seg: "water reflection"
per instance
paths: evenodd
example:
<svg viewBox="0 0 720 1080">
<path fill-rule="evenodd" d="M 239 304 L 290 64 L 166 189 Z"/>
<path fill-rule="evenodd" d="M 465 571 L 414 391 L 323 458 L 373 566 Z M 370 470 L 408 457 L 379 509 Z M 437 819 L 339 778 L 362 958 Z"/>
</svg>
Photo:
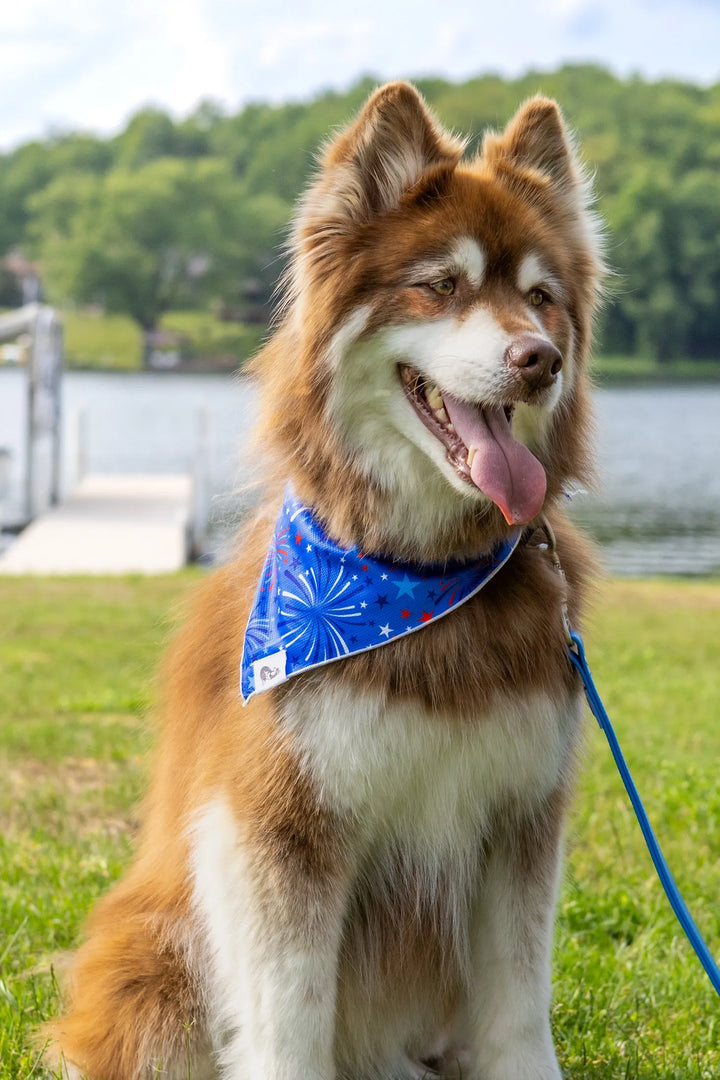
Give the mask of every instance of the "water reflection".
<svg viewBox="0 0 720 1080">
<path fill-rule="evenodd" d="M 600 542 L 607 569 L 616 574 L 720 574 L 720 388 L 717 384 L 676 385 L 611 388 L 596 392 L 598 463 L 602 485 L 597 493 L 572 500 L 572 515 Z"/>
</svg>

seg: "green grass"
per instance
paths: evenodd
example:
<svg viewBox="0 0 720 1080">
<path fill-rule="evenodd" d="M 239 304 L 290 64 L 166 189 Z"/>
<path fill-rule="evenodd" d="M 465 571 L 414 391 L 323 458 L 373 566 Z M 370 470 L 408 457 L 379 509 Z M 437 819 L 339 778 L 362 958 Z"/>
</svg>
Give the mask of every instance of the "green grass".
<svg viewBox="0 0 720 1080">
<path fill-rule="evenodd" d="M 586 763 L 572 824 L 566 880 L 561 903 L 557 937 L 555 1031 L 568 1078 L 707 1080 L 720 1076 L 720 1039 L 717 998 L 666 902 L 606 742 L 594 721 L 589 721 Z M 592 670 L 647 809 L 678 884 L 713 954 L 720 955 L 720 793 L 717 780 L 720 763 L 720 695 L 717 629 L 720 617 L 720 583 L 670 582 L 614 583 L 602 589 L 602 598 L 585 635 Z"/>
<path fill-rule="evenodd" d="M 66 360 L 69 367 L 135 371 L 142 368 L 142 335 L 139 326 L 130 318 L 120 315 L 109 315 L 90 309 L 78 309 L 63 312 Z M 168 312 L 160 321 L 160 328 L 179 332 L 189 338 L 196 365 L 227 368 L 238 367 L 257 350 L 266 334 L 266 328 L 220 321 L 207 312 L 197 311 Z"/>
<path fill-rule="evenodd" d="M 116 579 L 3 579 L 0 588 L 0 978 L 0 1079 L 17 1080 L 38 1075 L 37 1054 L 31 1039 L 32 1029 L 57 1006 L 54 969 L 75 939 L 84 916 L 93 901 L 119 874 L 130 855 L 130 840 L 136 826 L 135 809 L 144 781 L 146 752 L 150 744 L 145 717 L 153 697 L 153 667 L 168 630 L 168 616 L 196 573 L 168 577 Z"/>
<path fill-rule="evenodd" d="M 142 338 L 139 326 L 126 316 L 112 315 L 82 309 L 62 311 L 66 362 L 69 367 L 88 367 L 111 370 L 138 370 L 142 363 Z"/>
<path fill-rule="evenodd" d="M 162 328 L 182 333 L 190 339 L 197 354 L 212 359 L 218 364 L 230 362 L 237 365 L 255 353 L 267 336 L 267 329 L 262 326 L 220 321 L 209 313 L 200 311 L 168 312 L 161 321 Z"/>
<path fill-rule="evenodd" d="M 636 382 L 672 380 L 720 380 L 720 359 L 706 361 L 680 358 L 659 362 L 653 358 L 645 356 L 597 355 L 592 362 L 592 372 L 599 382 L 613 382 L 632 381 Z"/>
<path fill-rule="evenodd" d="M 54 972 L 75 939 L 88 908 L 120 873 L 129 858 L 151 734 L 147 715 L 153 700 L 153 670 L 175 608 L 198 574 L 190 572 L 163 578 L 43 580 L 3 579 L 0 594 L 0 1080 L 20 1080 L 43 1075 L 31 1037 L 35 1025 L 58 1008 Z M 560 904 L 555 959 L 555 1036 L 567 1080 L 709 1080 L 720 1076 L 720 1039 L 717 1000 L 666 904 L 603 738 L 589 720 L 585 769 L 570 827 L 567 871 Z M 713 952 L 720 953 L 720 788 L 720 691 L 717 678 L 720 583 L 672 582 L 606 583 L 585 636 L 592 668 L 675 876 Z"/>
</svg>

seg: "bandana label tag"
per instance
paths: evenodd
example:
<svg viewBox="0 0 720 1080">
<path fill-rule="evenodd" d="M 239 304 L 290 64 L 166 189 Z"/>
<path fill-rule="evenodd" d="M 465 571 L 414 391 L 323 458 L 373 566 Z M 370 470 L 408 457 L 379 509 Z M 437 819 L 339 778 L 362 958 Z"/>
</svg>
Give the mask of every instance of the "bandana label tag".
<svg viewBox="0 0 720 1080">
<path fill-rule="evenodd" d="M 252 665 L 256 693 L 278 685 L 286 680 L 286 662 L 287 652 L 282 649 L 266 657 L 255 660 Z"/>
</svg>

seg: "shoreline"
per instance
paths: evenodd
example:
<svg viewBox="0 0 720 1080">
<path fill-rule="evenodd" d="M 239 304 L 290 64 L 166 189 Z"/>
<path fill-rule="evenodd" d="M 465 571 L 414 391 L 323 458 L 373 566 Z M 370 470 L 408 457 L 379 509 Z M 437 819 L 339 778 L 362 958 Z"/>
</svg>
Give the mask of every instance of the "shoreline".
<svg viewBox="0 0 720 1080">
<path fill-rule="evenodd" d="M 596 387 L 691 384 L 720 384 L 720 364 L 713 363 L 709 370 L 694 368 L 688 370 L 670 365 L 666 368 L 620 371 L 591 366 L 590 371 L 592 382 Z M 184 365 L 171 368 L 151 367 L 130 368 L 87 364 L 65 364 L 63 371 L 67 374 L 74 373 L 129 376 L 150 375 L 227 375 L 235 378 L 244 374 L 244 362 L 236 366 Z M 6 370 L 23 371 L 22 365 L 0 365 L 0 373 Z"/>
</svg>

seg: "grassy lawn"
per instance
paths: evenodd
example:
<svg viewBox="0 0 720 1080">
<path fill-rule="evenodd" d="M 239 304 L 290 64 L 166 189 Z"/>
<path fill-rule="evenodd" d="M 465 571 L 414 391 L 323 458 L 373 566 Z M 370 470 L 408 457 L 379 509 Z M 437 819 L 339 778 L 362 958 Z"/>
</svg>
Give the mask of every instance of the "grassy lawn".
<svg viewBox="0 0 720 1080">
<path fill-rule="evenodd" d="M 592 373 L 600 383 L 629 381 L 640 382 L 648 382 L 668 380 L 686 381 L 701 380 L 717 380 L 720 376 L 720 361 L 716 360 L 707 361 L 682 358 L 659 362 L 651 357 L 640 356 L 597 355 L 592 362 Z"/>
<path fill-rule="evenodd" d="M 129 858 L 151 734 L 154 666 L 179 602 L 198 575 L 191 572 L 159 578 L 45 580 L 3 579 L 0 595 L 0 1080 L 42 1076 L 31 1029 L 58 1006 L 54 973 L 76 937 L 87 909 L 119 874 Z M 709 1080 L 720 1076 L 720 1038 L 717 999 L 667 906 L 602 736 L 589 719 L 585 770 L 570 828 L 568 865 L 560 907 L 555 962 L 555 1035 L 567 1080 Z M 720 689 L 717 678 L 720 583 L 670 582 L 604 584 L 586 638 L 590 663 L 678 883 L 713 952 L 720 953 L 720 789 Z"/>
<path fill-rule="evenodd" d="M 64 332 L 65 359 L 68 367 L 88 367 L 107 370 L 139 370 L 142 362 L 142 337 L 140 328 L 133 320 L 121 315 L 108 315 L 84 310 L 62 311 Z"/>
</svg>

